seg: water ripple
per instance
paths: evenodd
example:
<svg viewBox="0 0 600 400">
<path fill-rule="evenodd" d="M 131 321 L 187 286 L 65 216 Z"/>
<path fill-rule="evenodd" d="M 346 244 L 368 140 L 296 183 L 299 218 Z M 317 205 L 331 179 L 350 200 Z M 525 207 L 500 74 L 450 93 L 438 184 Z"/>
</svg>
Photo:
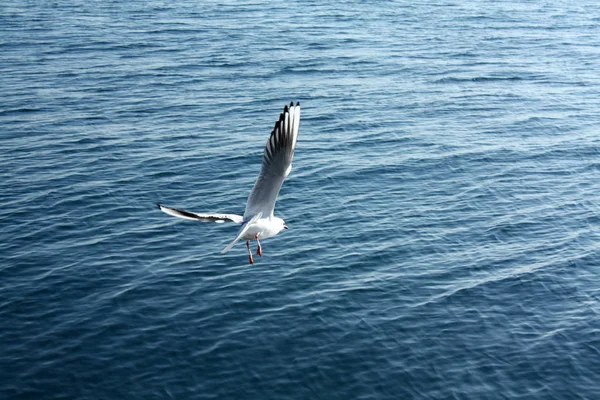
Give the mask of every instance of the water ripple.
<svg viewBox="0 0 600 400">
<path fill-rule="evenodd" d="M 600 19 L 594 3 L 447 2 L 379 4 L 237 2 L 168 4 L 156 2 L 8 2 L 0 13 L 3 89 L 0 101 L 0 255 L 0 358 L 7 365 L 0 374 L 0 398 L 341 398 L 577 398 L 594 399 L 598 392 L 599 239 L 599 91 L 597 39 L 592 30 Z M 200 224 L 172 219 L 156 211 L 155 202 L 192 210 L 241 213 L 259 168 L 266 135 L 282 105 L 293 99 L 303 104 L 301 132 L 292 173 L 282 189 L 276 211 L 291 229 L 263 243 L 265 256 L 249 267 L 243 245 L 223 256 L 219 252 L 235 235 L 236 226 Z"/>
</svg>

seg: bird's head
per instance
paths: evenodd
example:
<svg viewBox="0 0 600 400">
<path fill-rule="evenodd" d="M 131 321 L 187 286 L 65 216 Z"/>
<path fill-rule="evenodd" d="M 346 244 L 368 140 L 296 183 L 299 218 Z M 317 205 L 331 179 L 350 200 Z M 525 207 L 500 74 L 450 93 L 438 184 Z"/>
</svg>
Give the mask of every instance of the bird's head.
<svg viewBox="0 0 600 400">
<path fill-rule="evenodd" d="M 286 225 L 284 220 L 279 218 L 277 218 L 278 223 L 279 221 L 279 227 L 280 225 L 279 231 L 283 230 L 284 229 L 288 229 L 288 226 Z"/>
</svg>

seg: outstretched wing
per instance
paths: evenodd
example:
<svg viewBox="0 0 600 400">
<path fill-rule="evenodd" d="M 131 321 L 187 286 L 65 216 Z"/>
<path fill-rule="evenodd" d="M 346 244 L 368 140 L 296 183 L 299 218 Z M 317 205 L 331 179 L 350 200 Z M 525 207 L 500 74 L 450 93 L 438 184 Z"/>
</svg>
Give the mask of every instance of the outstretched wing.
<svg viewBox="0 0 600 400">
<path fill-rule="evenodd" d="M 233 222 L 239 224 L 243 223 L 243 217 L 238 215 L 232 214 L 199 214 L 181 210 L 174 209 L 157 204 L 158 208 L 162 211 L 169 215 L 180 218 L 190 220 L 205 222 L 217 222 L 215 223 Z"/>
<path fill-rule="evenodd" d="M 298 102 L 295 107 L 292 102 L 289 107 L 285 107 L 273 129 L 264 151 L 261 171 L 252 191 L 248 198 L 244 215 L 245 220 L 259 213 L 266 217 L 273 215 L 276 200 L 284 180 L 290 172 L 299 129 L 300 115 L 300 106 Z"/>
</svg>

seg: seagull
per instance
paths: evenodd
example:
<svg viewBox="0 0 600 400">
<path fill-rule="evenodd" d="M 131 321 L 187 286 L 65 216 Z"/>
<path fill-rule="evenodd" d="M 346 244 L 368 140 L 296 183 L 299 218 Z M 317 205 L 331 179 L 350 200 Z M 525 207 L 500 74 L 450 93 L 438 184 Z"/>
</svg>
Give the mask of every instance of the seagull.
<svg viewBox="0 0 600 400">
<path fill-rule="evenodd" d="M 219 223 L 232 222 L 241 225 L 236 237 L 221 253 L 226 254 L 240 239 L 245 239 L 249 257 L 250 264 L 254 264 L 250 243 L 251 239 L 257 241 L 257 255 L 263 256 L 260 240 L 274 237 L 281 231 L 288 228 L 283 219 L 274 216 L 274 207 L 283 182 L 290 173 L 299 130 L 300 114 L 300 104 L 291 102 L 289 106 L 285 106 L 274 127 L 266 144 L 262 160 L 262 167 L 256 182 L 247 200 L 244 215 L 209 213 L 195 213 L 176 209 L 157 204 L 159 209 L 169 215 L 188 220 Z"/>
</svg>

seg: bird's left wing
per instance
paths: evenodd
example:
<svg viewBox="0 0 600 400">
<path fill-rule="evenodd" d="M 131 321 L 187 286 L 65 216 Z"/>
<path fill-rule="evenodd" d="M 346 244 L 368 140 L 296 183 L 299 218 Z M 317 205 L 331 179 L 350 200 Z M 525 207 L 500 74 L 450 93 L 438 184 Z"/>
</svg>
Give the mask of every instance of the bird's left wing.
<svg viewBox="0 0 600 400">
<path fill-rule="evenodd" d="M 300 114 L 300 106 L 298 102 L 295 107 L 292 102 L 289 107 L 286 105 L 274 127 L 266 144 L 263 156 L 262 167 L 259 176 L 247 201 L 244 218 L 248 219 L 261 212 L 264 217 L 272 216 L 277 198 L 283 182 L 290 172 L 299 130 Z"/>
<path fill-rule="evenodd" d="M 169 215 L 180 218 L 190 220 L 205 222 L 217 222 L 215 223 L 233 222 L 241 225 L 243 221 L 243 217 L 238 215 L 232 214 L 228 214 L 206 213 L 202 214 L 194 213 L 182 210 L 179 210 L 163 206 L 164 205 L 157 204 L 158 208 L 162 211 Z"/>
</svg>

